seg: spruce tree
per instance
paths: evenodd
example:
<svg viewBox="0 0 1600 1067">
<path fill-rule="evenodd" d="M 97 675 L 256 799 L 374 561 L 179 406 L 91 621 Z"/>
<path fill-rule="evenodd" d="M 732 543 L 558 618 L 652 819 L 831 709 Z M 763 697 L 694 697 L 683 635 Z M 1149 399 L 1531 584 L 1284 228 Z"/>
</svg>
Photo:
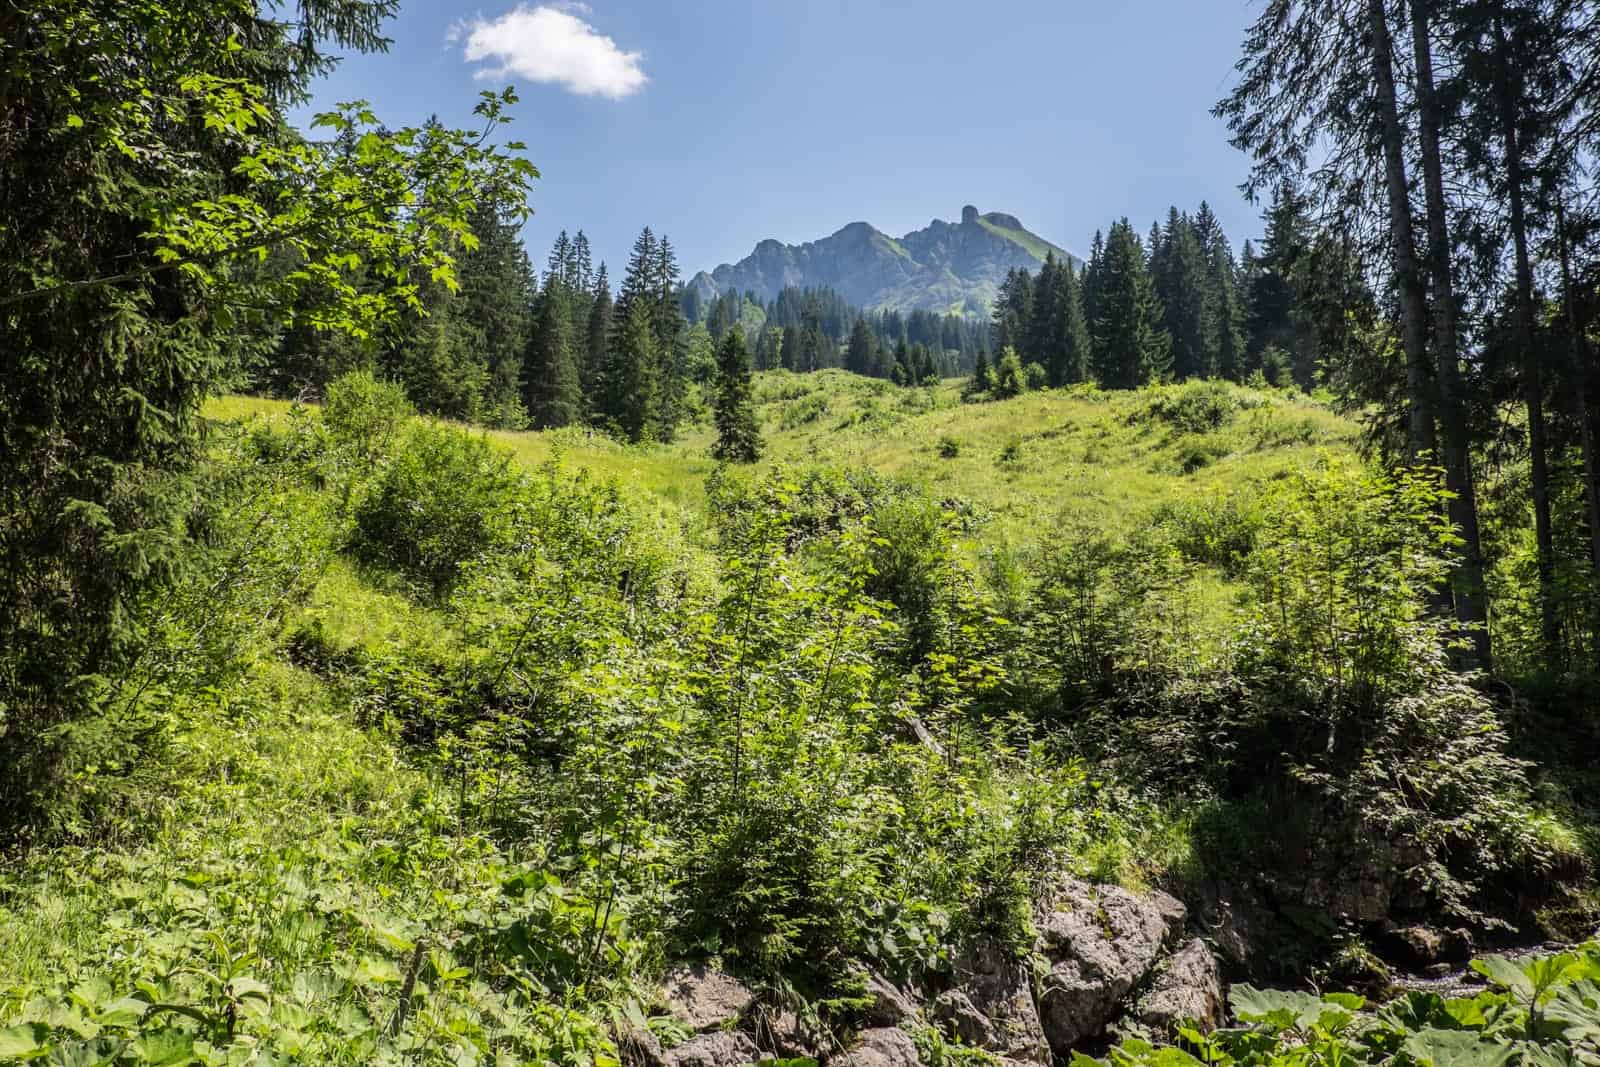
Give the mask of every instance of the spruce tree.
<svg viewBox="0 0 1600 1067">
<path fill-rule="evenodd" d="M 1103 272 L 1105 249 L 1104 235 L 1097 229 L 1092 241 L 1090 255 L 1081 278 L 1085 319 L 1091 330 L 1098 317 L 1098 300 L 1100 283 Z"/>
<path fill-rule="evenodd" d="M 656 401 L 654 393 L 658 354 L 655 341 L 657 325 L 654 281 L 659 259 L 658 243 L 653 232 L 647 225 L 635 240 L 611 315 L 611 326 L 595 412 L 596 420 L 637 441 L 630 427 L 653 421 Z M 648 382 L 647 419 L 641 416 L 638 397 L 630 396 L 628 390 L 630 381 Z M 634 364 L 640 351 L 647 353 L 652 365 L 645 369 Z M 640 321 L 646 326 L 649 336 L 646 340 L 636 334 Z"/>
<path fill-rule="evenodd" d="M 1062 323 L 1063 275 L 1069 266 L 1057 263 L 1052 251 L 1047 256 L 1033 284 L 1033 297 L 1030 322 L 1018 354 L 1025 363 L 1037 363 L 1048 367 L 1062 343 L 1060 332 Z"/>
<path fill-rule="evenodd" d="M 540 429 L 556 428 L 576 424 L 583 419 L 584 408 L 581 378 L 570 317 L 571 302 L 562 275 L 553 274 L 548 279 L 540 299 L 538 320 L 526 360 L 526 403 L 533 425 Z"/>
<path fill-rule="evenodd" d="M 1094 326 L 1095 371 L 1100 384 L 1107 388 L 1134 388 L 1162 378 L 1170 370 L 1170 340 L 1160 326 L 1162 310 L 1146 267 L 1145 255 L 1135 232 L 1125 217 L 1113 226 L 1106 244 L 1097 297 L 1098 314 Z"/>
<path fill-rule="evenodd" d="M 910 346 L 903 337 L 895 348 L 892 375 L 897 384 L 914 387 L 917 383 L 917 369 Z"/>
<path fill-rule="evenodd" d="M 845 369 L 857 374 L 870 375 L 875 371 L 876 357 L 875 348 L 876 342 L 871 329 L 864 317 L 858 317 L 853 325 L 845 359 Z"/>
<path fill-rule="evenodd" d="M 801 327 L 795 326 L 781 329 L 779 360 L 779 366 L 789 371 L 799 371 L 803 369 L 803 356 L 801 350 L 801 336 L 803 331 Z"/>
<path fill-rule="evenodd" d="M 969 396 L 988 394 L 994 390 L 994 377 L 987 351 L 981 349 L 977 356 L 972 376 L 969 381 L 964 393 Z"/>
<path fill-rule="evenodd" d="M 711 451 L 714 458 L 734 463 L 754 463 L 759 457 L 761 441 L 754 408 L 751 365 L 742 329 L 730 329 L 717 350 L 714 407 L 714 416 L 719 436 Z"/>
<path fill-rule="evenodd" d="M 783 366 L 781 355 L 784 332 L 781 327 L 774 327 L 769 324 L 764 326 L 757 338 L 755 361 L 757 370 L 774 370 Z"/>
<path fill-rule="evenodd" d="M 644 301 L 633 301 L 613 339 L 607 378 L 607 412 L 616 431 L 631 442 L 638 443 L 659 436 L 657 382 L 659 356 L 656 350 L 655 326 L 650 305 Z"/>
<path fill-rule="evenodd" d="M 1020 395 L 1026 390 L 1026 381 L 1020 356 L 1014 348 L 1008 348 L 1003 351 L 995 369 L 992 393 L 997 399 L 1006 399 Z"/>
<path fill-rule="evenodd" d="M 518 235 L 516 223 L 494 207 L 484 206 L 474 213 L 471 226 L 479 246 L 461 257 L 458 264 L 459 295 L 458 314 L 464 343 L 480 356 L 486 371 L 486 380 L 476 408 L 481 421 L 500 428 L 521 428 L 528 419 L 522 396 L 523 360 L 531 338 L 533 309 L 538 292 L 526 251 Z"/>
<path fill-rule="evenodd" d="M 679 270 L 674 251 L 669 240 L 664 235 L 657 244 L 650 281 L 653 337 L 657 357 L 655 431 L 662 442 L 671 441 L 681 418 L 687 386 L 685 320 L 678 298 Z"/>
<path fill-rule="evenodd" d="M 1188 218 L 1174 212 L 1163 238 L 1161 270 L 1155 281 L 1163 309 L 1163 326 L 1171 340 L 1172 374 L 1178 380 L 1215 375 L 1210 314 L 1211 285 L 1204 253 Z"/>
<path fill-rule="evenodd" d="M 1253 263 L 1248 346 L 1257 363 L 1266 348 L 1276 348 L 1287 356 L 1296 382 L 1308 389 L 1314 382 L 1318 361 L 1318 346 L 1312 322 L 1306 312 L 1302 276 L 1311 241 L 1311 227 L 1304 196 L 1285 183 L 1275 188 L 1269 207 L 1264 214 L 1265 234 L 1260 253 Z"/>
<path fill-rule="evenodd" d="M 1050 384 L 1059 387 L 1089 380 L 1092 352 L 1092 341 L 1083 304 L 1082 286 L 1077 273 L 1068 262 L 1058 273 L 1060 291 L 1056 301 L 1058 321 L 1056 346 L 1051 352 L 1051 358 L 1047 366 Z"/>
<path fill-rule="evenodd" d="M 609 347 L 613 329 L 613 305 L 606 265 L 602 262 L 595 277 L 593 293 L 586 328 L 584 356 L 580 370 L 580 377 L 585 403 L 585 411 L 591 415 L 601 406 L 605 375 L 609 360 Z"/>
</svg>

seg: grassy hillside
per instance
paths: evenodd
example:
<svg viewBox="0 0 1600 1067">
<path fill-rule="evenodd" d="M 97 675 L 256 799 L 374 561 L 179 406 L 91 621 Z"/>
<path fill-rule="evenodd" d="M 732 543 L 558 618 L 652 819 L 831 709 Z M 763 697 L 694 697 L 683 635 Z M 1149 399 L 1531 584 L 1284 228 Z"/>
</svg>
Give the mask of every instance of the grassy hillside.
<svg viewBox="0 0 1600 1067">
<path fill-rule="evenodd" d="M 683 1037 L 654 992 L 667 963 L 710 958 L 748 978 L 767 1000 L 845 1038 L 863 1022 L 857 963 L 937 989 L 969 944 L 1032 950 L 1032 908 L 1059 872 L 1201 894 L 1255 869 L 1276 869 L 1286 906 L 1251 913 L 1266 956 L 1232 960 L 1241 973 L 1291 973 L 1369 959 L 1358 929 L 1333 924 L 1346 892 L 1431 893 L 1473 916 L 1531 871 L 1553 883 L 1583 883 L 1586 841 L 1555 790 L 1535 805 L 1484 701 L 1437 671 L 1438 633 L 1409 610 L 1406 582 L 1432 564 L 1414 489 L 1375 481 L 1351 457 L 1356 429 L 1311 399 L 1210 383 L 1129 393 L 1045 392 L 997 403 L 963 404 L 956 383 L 911 390 L 831 372 L 762 375 L 757 386 L 768 455 L 755 471 L 718 472 L 704 420 L 669 445 L 630 447 L 581 431 L 482 435 L 404 418 L 380 387 L 313 412 L 248 397 L 215 400 L 210 507 L 182 597 L 150 607 L 150 671 L 133 700 L 144 756 L 84 768 L 82 819 L 0 872 L 0 1058 L 69 1063 L 617 1063 L 619 1033 L 648 1028 L 668 1044 Z M 1329 776 L 1303 693 L 1324 683 L 1325 591 L 1304 548 L 1337 538 L 1358 561 L 1362 632 L 1380 633 L 1408 728 L 1403 747 L 1378 734 L 1359 766 Z M 1385 844 L 1392 832 L 1426 850 L 1428 884 L 1416 887 Z M 927 1026 L 917 1032 L 930 1062 L 977 1062 Z M 1439 788 L 1407 793 L 1401 822 L 1389 769 Z M 1283 576 L 1264 610 L 1262 568 Z"/>
<path fill-rule="evenodd" d="M 1159 508 L 1257 494 L 1263 485 L 1328 453 L 1351 454 L 1359 432 L 1355 425 L 1304 394 L 1252 390 L 1219 382 L 1117 393 L 1088 388 L 1030 393 L 1008 401 L 963 404 L 960 381 L 912 389 L 832 369 L 814 375 L 775 371 L 757 373 L 756 401 L 766 449 L 758 469 L 813 464 L 868 467 L 882 474 L 983 506 L 986 536 L 1026 542 L 1039 534 L 1041 518 L 1064 513 L 1108 529 L 1127 530 Z M 674 444 L 630 446 L 589 430 L 487 434 L 532 467 L 559 455 L 564 463 L 656 498 L 663 512 L 694 524 L 703 510 L 706 479 L 717 466 L 709 454 L 715 431 L 703 409 L 699 420 L 682 428 Z M 238 397 L 215 400 L 208 410 L 216 418 L 282 414 L 290 405 L 283 401 Z"/>
</svg>

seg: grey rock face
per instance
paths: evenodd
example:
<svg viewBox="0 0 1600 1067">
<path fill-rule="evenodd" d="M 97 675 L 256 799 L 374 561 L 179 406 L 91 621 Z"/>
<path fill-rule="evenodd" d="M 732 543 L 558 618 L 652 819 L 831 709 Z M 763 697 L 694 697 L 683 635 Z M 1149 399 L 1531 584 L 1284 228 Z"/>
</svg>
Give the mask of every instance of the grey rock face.
<svg viewBox="0 0 1600 1067">
<path fill-rule="evenodd" d="M 946 1024 L 962 1043 L 969 1046 L 988 1049 L 995 1044 L 994 1026 L 983 1012 L 979 1010 L 967 993 L 960 989 L 952 989 L 940 994 L 933 1003 L 931 1011 L 935 1019 Z"/>
<path fill-rule="evenodd" d="M 873 1028 L 863 1032 L 855 1046 L 843 1055 L 830 1059 L 828 1067 L 918 1067 L 919 1059 L 915 1043 L 907 1033 L 897 1028 Z"/>
<path fill-rule="evenodd" d="M 1147 978 L 1168 945 L 1182 929 L 1186 914 L 1182 903 L 1162 892 L 1142 897 L 1116 886 L 1093 886 L 1072 878 L 1062 879 L 1053 905 L 1040 917 L 1038 950 L 1050 966 L 1040 988 L 1039 1013 L 1050 1048 L 1063 1058 L 1081 1040 L 1101 1033 L 1117 1013 L 1120 1001 Z"/>
<path fill-rule="evenodd" d="M 750 990 L 736 979 L 720 971 L 698 965 L 693 967 L 678 968 L 668 974 L 663 984 L 661 996 L 673 1016 L 691 1030 L 702 1032 L 717 1029 L 740 1017 L 752 1004 L 754 997 Z"/>
<path fill-rule="evenodd" d="M 934 1015 L 949 1022 L 963 1041 L 986 1049 L 1017 1063 L 1049 1064 L 1050 1051 L 1035 1000 L 1026 962 L 1013 959 L 997 944 L 986 941 L 976 945 L 957 967 L 957 987 L 940 996 L 934 1005 Z"/>
<path fill-rule="evenodd" d="M 756 1042 L 760 1048 L 774 1052 L 783 1057 L 817 1057 L 823 1046 L 823 1039 L 811 1030 L 795 1012 L 786 1008 L 773 1009 L 763 1006 L 751 1013 Z"/>
<path fill-rule="evenodd" d="M 1170 1034 L 1176 1025 L 1184 1020 L 1192 1020 L 1207 1033 L 1223 1021 L 1225 1002 L 1217 961 L 1208 946 L 1200 939 L 1193 939 L 1159 965 L 1149 988 L 1138 1003 L 1138 1016 L 1150 1029 Z"/>
<path fill-rule="evenodd" d="M 873 1002 L 865 1014 L 865 1020 L 871 1027 L 893 1027 L 917 1014 L 917 1006 L 914 1000 L 898 987 L 876 972 L 868 970 L 865 974 L 866 992 Z"/>
<path fill-rule="evenodd" d="M 702 1034 L 662 1054 L 662 1067 L 739 1067 L 756 1062 L 763 1057 L 750 1037 L 739 1031 Z"/>
</svg>

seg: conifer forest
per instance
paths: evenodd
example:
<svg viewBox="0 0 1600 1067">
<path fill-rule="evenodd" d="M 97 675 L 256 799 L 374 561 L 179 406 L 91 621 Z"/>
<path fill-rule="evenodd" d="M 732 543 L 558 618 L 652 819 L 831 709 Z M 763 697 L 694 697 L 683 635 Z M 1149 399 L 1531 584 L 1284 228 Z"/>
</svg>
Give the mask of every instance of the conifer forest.
<svg viewBox="0 0 1600 1067">
<path fill-rule="evenodd" d="M 1253 230 L 1224 233 L 1232 208 L 1187 192 L 1053 245 L 1010 215 L 973 209 L 897 239 L 861 222 L 799 247 L 766 238 L 748 260 L 699 273 L 655 225 L 606 263 L 594 218 L 555 218 L 553 244 L 527 238 L 559 169 L 541 155 L 541 85 L 480 78 L 468 121 L 395 122 L 381 97 L 330 106 L 321 87 L 353 58 L 380 63 L 418 0 L 5 0 L 0 3 L 0 1065 L 332 1064 L 851 1067 L 1568 1067 L 1600 1064 L 1600 11 L 1596 0 L 1259 0 L 1214 8 L 1238 45 L 1214 59 L 1215 100 L 1165 99 L 1224 130 Z M 582 5 L 522 5 L 512 15 L 555 35 L 605 15 Z"/>
</svg>

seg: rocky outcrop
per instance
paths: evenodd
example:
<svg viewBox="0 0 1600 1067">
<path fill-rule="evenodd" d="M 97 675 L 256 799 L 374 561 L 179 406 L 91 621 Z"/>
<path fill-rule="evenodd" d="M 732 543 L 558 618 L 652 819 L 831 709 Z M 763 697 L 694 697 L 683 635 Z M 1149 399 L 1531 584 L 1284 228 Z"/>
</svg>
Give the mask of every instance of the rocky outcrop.
<svg viewBox="0 0 1600 1067">
<path fill-rule="evenodd" d="M 963 1042 L 991 1051 L 1005 1059 L 1020 1063 L 1049 1064 L 1050 1052 L 1036 1006 L 1027 963 L 1014 957 L 997 943 L 985 940 L 972 947 L 956 968 L 957 985 L 936 999 L 933 1009 L 935 1018 L 948 1022 Z"/>
<path fill-rule="evenodd" d="M 754 1001 L 754 995 L 743 983 L 720 971 L 700 965 L 675 969 L 668 974 L 661 989 L 661 998 L 674 1018 L 692 1031 L 703 1032 L 722 1028 L 741 1017 Z"/>
<path fill-rule="evenodd" d="M 903 1029 L 882 1027 L 865 1030 L 850 1050 L 829 1060 L 829 1067 L 918 1067 L 920 1060 L 917 1048 L 911 1037 Z"/>
<path fill-rule="evenodd" d="M 1421 924 L 1398 924 L 1390 922 L 1385 924 L 1378 938 L 1377 943 L 1385 958 L 1402 966 L 1425 972 L 1430 968 L 1465 964 L 1471 958 L 1474 951 L 1474 940 L 1470 931 L 1462 928 L 1444 930 Z"/>
<path fill-rule="evenodd" d="M 1069 877 L 1061 880 L 1054 901 L 1040 916 L 1038 951 L 1049 966 L 1039 990 L 1039 1012 L 1050 1047 L 1061 1057 L 1085 1039 L 1101 1035 L 1117 1013 L 1120 1002 L 1150 976 L 1165 950 L 1181 932 L 1187 914 L 1181 902 L 1162 892 L 1141 896 L 1116 886 L 1095 886 Z"/>
<path fill-rule="evenodd" d="M 738 1067 L 765 1059 L 751 1035 L 734 1029 L 754 1004 L 754 995 L 743 983 L 719 970 L 701 965 L 677 968 L 667 974 L 658 996 L 675 1021 L 694 1033 L 689 1039 L 669 1049 L 652 1032 L 639 1030 L 619 1034 L 618 1043 L 624 1062 L 634 1067 Z"/>
<path fill-rule="evenodd" d="M 795 1012 L 787 1008 L 771 1008 L 763 1005 L 758 1007 L 751 1014 L 752 1028 L 758 1047 L 786 1058 L 817 1058 L 825 1045 L 824 1037 L 816 1032 Z"/>
<path fill-rule="evenodd" d="M 698 1035 L 684 1043 L 664 1052 L 659 1067 L 740 1067 L 757 1062 L 763 1057 L 755 1042 L 746 1034 L 736 1031 L 726 1031 Z"/>
<path fill-rule="evenodd" d="M 851 223 L 827 238 L 792 246 L 771 239 L 760 242 L 746 259 L 695 275 L 688 285 L 707 301 L 721 293 L 753 291 L 764 300 L 773 300 L 784 287 L 830 287 L 848 302 L 864 309 L 927 310 L 986 314 L 1008 271 L 1017 267 L 1036 272 L 1048 253 L 1067 260 L 1069 253 L 1029 232 L 1015 216 L 1002 213 L 983 214 L 968 205 L 957 223 L 934 219 L 926 228 L 893 239 L 865 222 Z"/>
<path fill-rule="evenodd" d="M 1140 1021 L 1157 1033 L 1171 1036 L 1178 1023 L 1192 1019 L 1204 1033 L 1214 1029 L 1224 1020 L 1226 1003 L 1217 961 L 1205 942 L 1194 938 L 1158 966 L 1148 989 L 1139 999 L 1136 1012 Z"/>
<path fill-rule="evenodd" d="M 909 1019 L 915 1018 L 918 1012 L 917 1004 L 910 995 L 874 971 L 865 970 L 863 976 L 870 1003 L 864 1014 L 865 1021 L 869 1027 L 893 1027 Z"/>
<path fill-rule="evenodd" d="M 957 958 L 945 986 L 929 1003 L 866 967 L 857 968 L 862 997 L 859 1021 L 866 1028 L 841 1050 L 834 1036 L 814 1031 L 791 1009 L 758 1002 L 749 988 L 731 976 L 706 966 L 673 970 L 659 996 L 672 1016 L 693 1036 L 668 1050 L 651 1033 L 620 1035 L 618 1044 L 631 1067 L 730 1067 L 776 1057 L 819 1058 L 830 1067 L 918 1067 L 917 1047 L 906 1027 L 932 1023 L 965 1045 L 985 1050 L 1007 1067 L 1047 1067 L 1105 1034 L 1110 1023 L 1127 1013 L 1159 1035 L 1170 1036 L 1178 1023 L 1190 1019 L 1207 1030 L 1221 1023 L 1226 1005 L 1217 961 L 1207 943 L 1197 938 L 1178 944 L 1187 919 L 1184 904 L 1164 893 L 1144 893 L 1062 877 L 1035 916 L 1038 937 L 1030 952 L 1019 953 L 991 939 L 979 939 Z"/>
</svg>

